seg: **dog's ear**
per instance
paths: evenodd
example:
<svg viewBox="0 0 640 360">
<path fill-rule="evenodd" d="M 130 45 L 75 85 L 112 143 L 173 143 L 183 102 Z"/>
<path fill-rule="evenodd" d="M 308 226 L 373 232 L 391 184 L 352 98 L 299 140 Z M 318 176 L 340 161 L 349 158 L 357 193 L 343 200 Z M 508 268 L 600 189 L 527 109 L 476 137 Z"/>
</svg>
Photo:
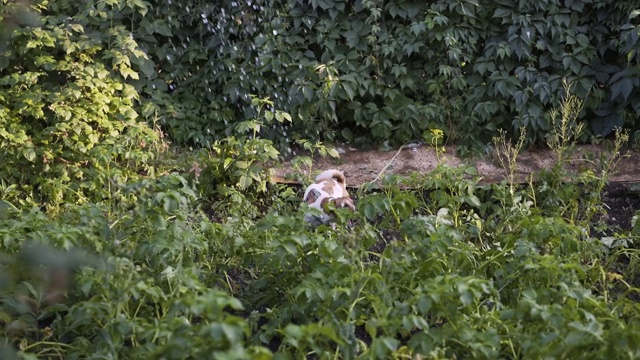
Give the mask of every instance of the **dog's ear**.
<svg viewBox="0 0 640 360">
<path fill-rule="evenodd" d="M 302 200 L 310 204 L 312 204 L 316 202 L 319 197 L 320 199 L 321 194 L 320 193 L 317 189 L 313 188 L 311 188 L 308 192 L 306 197 Z"/>
<path fill-rule="evenodd" d="M 348 208 L 354 211 L 356 211 L 356 209 L 355 205 L 353 201 L 350 197 L 342 197 L 344 198 L 339 198 L 335 200 L 336 207 L 341 208 Z"/>
<path fill-rule="evenodd" d="M 347 207 L 354 211 L 357 211 L 357 209 L 354 202 L 351 198 L 348 198 Z"/>
</svg>

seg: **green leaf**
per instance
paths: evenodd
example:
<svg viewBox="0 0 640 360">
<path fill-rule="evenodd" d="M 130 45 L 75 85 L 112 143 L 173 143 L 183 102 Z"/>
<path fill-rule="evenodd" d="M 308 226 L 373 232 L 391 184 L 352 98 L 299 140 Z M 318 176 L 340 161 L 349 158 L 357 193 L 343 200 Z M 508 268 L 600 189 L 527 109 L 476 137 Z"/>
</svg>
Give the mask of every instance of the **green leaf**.
<svg viewBox="0 0 640 360">
<path fill-rule="evenodd" d="M 227 170 L 231 164 L 234 160 L 233 158 L 226 158 L 223 163 L 223 169 Z"/>
<path fill-rule="evenodd" d="M 137 64 L 140 70 L 145 76 L 145 77 L 150 78 L 156 74 L 155 65 L 153 61 L 147 59 L 141 58 L 136 58 L 135 61 Z"/>
<path fill-rule="evenodd" d="M 481 207 L 481 203 L 478 197 L 474 195 L 470 195 L 466 197 L 465 200 L 468 204 L 473 206 L 479 208 Z"/>
<path fill-rule="evenodd" d="M 339 158 L 340 156 L 339 152 L 335 149 L 333 148 L 331 148 L 327 150 L 329 156 L 333 158 Z"/>
<path fill-rule="evenodd" d="M 0 56 L 0 70 L 3 70 L 9 66 L 10 62 L 9 58 L 7 56 L 1 55 Z"/>
<path fill-rule="evenodd" d="M 399 342 L 397 339 L 386 337 L 384 337 L 380 339 L 382 342 L 388 350 L 392 352 L 396 350 L 399 344 Z"/>
<path fill-rule="evenodd" d="M 23 156 L 29 161 L 33 163 L 36 157 L 36 153 L 34 149 L 35 148 L 28 148 L 23 150 Z"/>
<path fill-rule="evenodd" d="M 287 242 L 282 243 L 282 245 L 288 253 L 292 255 L 296 255 L 298 254 L 298 250 L 297 246 L 294 242 L 290 241 L 285 241 Z"/>
<path fill-rule="evenodd" d="M 354 90 L 350 84 L 346 82 L 341 82 L 341 84 L 346 94 L 348 100 L 352 100 L 355 98 L 355 94 L 356 95 Z"/>
<path fill-rule="evenodd" d="M 248 161 L 236 161 L 235 163 L 235 167 L 239 169 L 244 170 L 248 168 L 250 164 Z M 225 163 L 228 162 L 226 161 L 231 159 L 226 159 L 228 160 L 225 160 Z"/>
<path fill-rule="evenodd" d="M 611 95 L 611 99 L 615 99 L 617 96 L 622 95 L 624 101 L 628 101 L 627 100 L 633 89 L 633 83 L 632 79 L 628 77 L 622 78 L 611 86 L 612 93 Z"/>
<path fill-rule="evenodd" d="M 143 16 L 145 16 L 148 11 L 148 7 L 146 2 L 142 0 L 133 0 L 133 4 L 138 8 L 139 13 Z"/>
<path fill-rule="evenodd" d="M 303 330 L 300 326 L 292 324 L 288 324 L 285 328 L 285 334 L 288 336 L 295 338 L 299 338 L 303 336 L 304 335 L 304 331 Z"/>
<path fill-rule="evenodd" d="M 416 36 L 420 35 L 422 32 L 426 31 L 426 24 L 423 22 L 413 22 L 410 27 L 410 31 Z"/>
<path fill-rule="evenodd" d="M 238 183 L 239 188 L 242 190 L 249 188 L 253 182 L 253 179 L 245 174 L 240 176 Z"/>
<path fill-rule="evenodd" d="M 127 66 L 121 66 L 119 67 L 120 73 L 125 79 L 129 78 L 137 80 L 139 79 L 139 77 L 138 73 L 134 71 L 130 68 Z"/>
</svg>

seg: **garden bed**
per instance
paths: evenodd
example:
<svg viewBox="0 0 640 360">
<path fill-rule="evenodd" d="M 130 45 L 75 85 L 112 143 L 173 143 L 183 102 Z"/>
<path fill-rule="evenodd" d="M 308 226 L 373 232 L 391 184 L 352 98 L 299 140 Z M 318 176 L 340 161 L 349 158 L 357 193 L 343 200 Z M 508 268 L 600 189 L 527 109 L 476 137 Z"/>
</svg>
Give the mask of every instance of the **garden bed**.
<svg viewBox="0 0 640 360">
<path fill-rule="evenodd" d="M 314 161 L 314 170 L 336 168 L 342 170 L 347 176 L 349 186 L 357 187 L 374 180 L 383 172 L 387 174 L 406 175 L 413 173 L 427 173 L 433 170 L 439 162 L 444 162 L 452 166 L 456 166 L 465 163 L 476 167 L 483 182 L 490 183 L 500 182 L 506 176 L 505 169 L 501 168 L 494 156 L 487 155 L 473 159 L 464 160 L 455 155 L 455 146 L 446 147 L 442 158 L 439 160 L 433 147 L 421 145 L 416 145 L 394 150 L 383 151 L 379 150 L 364 150 L 347 147 L 337 148 L 341 154 L 339 159 L 316 157 Z M 518 157 L 518 167 L 515 180 L 522 183 L 527 182 L 530 176 L 550 167 L 555 163 L 555 155 L 550 149 L 528 149 Z M 586 169 L 594 169 L 599 158 L 607 154 L 607 147 L 595 145 L 577 145 L 569 161 L 564 165 L 568 171 L 576 172 Z M 640 183 L 640 154 L 637 150 L 625 149 L 611 179 L 611 183 Z M 293 172 L 290 159 L 276 167 L 276 182 L 293 182 L 288 178 Z"/>
</svg>

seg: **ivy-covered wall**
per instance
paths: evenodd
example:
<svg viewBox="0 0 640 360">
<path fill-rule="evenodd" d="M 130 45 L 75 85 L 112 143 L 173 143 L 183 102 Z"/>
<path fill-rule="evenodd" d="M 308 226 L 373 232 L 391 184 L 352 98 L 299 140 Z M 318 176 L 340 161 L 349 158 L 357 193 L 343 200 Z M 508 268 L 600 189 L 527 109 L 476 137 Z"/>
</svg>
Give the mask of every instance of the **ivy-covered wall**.
<svg viewBox="0 0 640 360">
<path fill-rule="evenodd" d="M 177 143 L 205 144 L 231 133 L 233 124 L 252 116 L 249 96 L 270 97 L 278 109 L 290 112 L 294 122 L 262 134 L 283 145 L 298 137 L 348 140 L 398 144 L 419 138 L 427 128 L 443 128 L 448 139 L 469 146 L 486 143 L 499 127 L 514 130 L 525 126 L 530 140 L 541 141 L 551 126 L 548 113 L 563 97 L 562 79 L 573 83 L 573 92 L 586 101 L 580 120 L 586 121 L 593 134 L 608 135 L 616 125 L 637 128 L 640 105 L 639 6 L 635 0 L 544 0 L 534 1 L 440 0 L 436 1 L 330 0 L 228 0 L 222 1 L 188 0 L 173 1 L 113 0 L 86 2 L 63 0 L 41 0 L 39 7 L 45 17 L 44 31 L 51 31 L 51 24 L 64 23 L 80 36 L 103 45 L 112 71 L 140 94 L 139 114 L 162 125 Z M 0 76 L 5 77 L 16 70 L 16 64 L 37 60 L 16 53 L 0 61 Z M 60 61 L 59 53 L 50 55 Z"/>
</svg>

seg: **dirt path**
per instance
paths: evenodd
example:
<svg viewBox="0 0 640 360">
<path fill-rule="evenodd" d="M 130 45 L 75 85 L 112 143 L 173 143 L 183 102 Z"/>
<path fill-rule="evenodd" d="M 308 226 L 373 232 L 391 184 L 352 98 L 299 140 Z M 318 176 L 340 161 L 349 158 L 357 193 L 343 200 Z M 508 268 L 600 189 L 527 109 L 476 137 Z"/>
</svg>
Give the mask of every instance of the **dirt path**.
<svg viewBox="0 0 640 360">
<path fill-rule="evenodd" d="M 314 172 L 330 168 L 335 168 L 344 171 L 347 177 L 349 186 L 357 187 L 375 179 L 383 170 L 388 173 L 405 175 L 416 172 L 425 174 L 434 169 L 438 162 L 433 146 L 417 146 L 397 151 L 361 150 L 350 148 L 339 149 L 341 153 L 340 159 L 316 158 L 313 166 Z M 554 154 L 550 150 L 544 149 L 526 151 L 518 157 L 517 179 L 521 182 L 526 181 L 531 173 L 536 174 L 540 169 L 548 168 L 554 164 Z M 596 170 L 596 165 L 602 157 L 610 154 L 604 146 L 585 145 L 577 146 L 567 166 L 570 170 L 577 171 L 589 169 Z M 621 183 L 640 182 L 640 152 L 625 149 L 611 181 Z M 479 175 L 483 177 L 483 182 L 499 182 L 505 177 L 505 171 L 500 166 L 497 159 L 491 159 L 488 155 L 478 159 L 464 161 L 478 168 Z M 276 181 L 283 182 L 292 182 L 284 179 L 287 174 L 293 173 L 289 160 L 276 169 Z M 455 147 L 447 147 L 442 160 L 453 166 L 463 163 L 455 154 Z"/>
</svg>

